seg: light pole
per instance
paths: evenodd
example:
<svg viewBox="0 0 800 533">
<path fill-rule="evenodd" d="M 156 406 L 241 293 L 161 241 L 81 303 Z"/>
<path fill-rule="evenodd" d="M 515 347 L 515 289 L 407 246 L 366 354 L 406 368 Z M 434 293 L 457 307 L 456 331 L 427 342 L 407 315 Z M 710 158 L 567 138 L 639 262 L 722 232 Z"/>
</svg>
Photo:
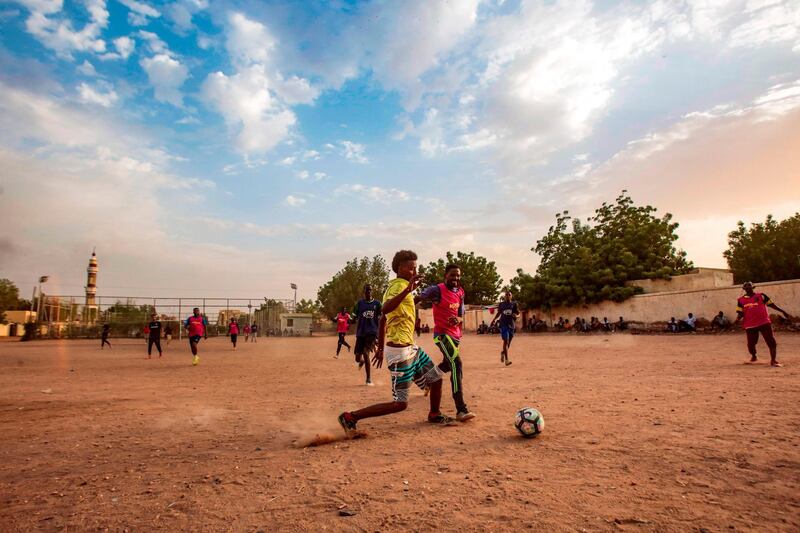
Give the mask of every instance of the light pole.
<svg viewBox="0 0 800 533">
<path fill-rule="evenodd" d="M 296 312 L 297 302 L 297 286 L 295 283 L 291 283 L 290 286 L 294 291 L 294 312 Z"/>
<path fill-rule="evenodd" d="M 37 309 L 37 322 L 41 322 L 42 297 L 42 287 L 41 289 L 42 284 L 47 282 L 50 276 L 40 276 L 39 281 L 38 289 L 39 295 Z"/>
</svg>

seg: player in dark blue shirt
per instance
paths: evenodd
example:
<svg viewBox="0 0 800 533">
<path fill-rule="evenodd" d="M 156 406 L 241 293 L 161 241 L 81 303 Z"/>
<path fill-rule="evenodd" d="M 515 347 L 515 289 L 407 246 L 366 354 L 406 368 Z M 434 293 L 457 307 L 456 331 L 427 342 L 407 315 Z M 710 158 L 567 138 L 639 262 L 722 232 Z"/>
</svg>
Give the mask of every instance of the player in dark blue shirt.
<svg viewBox="0 0 800 533">
<path fill-rule="evenodd" d="M 354 312 L 351 320 L 357 324 L 356 333 L 356 340 L 354 352 L 356 361 L 360 368 L 364 365 L 366 373 L 366 386 L 373 386 L 371 379 L 370 353 L 375 349 L 379 328 L 379 324 L 382 306 L 380 301 L 372 298 L 371 286 L 368 283 L 364 288 L 364 298 L 358 301 L 354 307 Z"/>
<path fill-rule="evenodd" d="M 516 302 L 513 301 L 513 297 L 511 291 L 506 291 L 504 297 L 504 301 L 499 304 L 497 314 L 491 324 L 499 321 L 501 336 L 503 340 L 503 348 L 501 352 L 501 361 L 507 366 L 511 364 L 508 356 L 508 352 L 515 333 L 515 323 L 516 319 L 519 315 L 519 310 Z"/>
</svg>

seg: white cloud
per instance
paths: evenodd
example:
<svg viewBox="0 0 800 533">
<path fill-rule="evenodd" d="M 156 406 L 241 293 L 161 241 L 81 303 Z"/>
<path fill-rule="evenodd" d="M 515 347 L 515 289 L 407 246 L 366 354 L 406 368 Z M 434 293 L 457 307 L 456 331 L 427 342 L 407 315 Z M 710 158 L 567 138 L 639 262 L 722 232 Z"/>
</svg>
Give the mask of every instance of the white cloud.
<svg viewBox="0 0 800 533">
<path fill-rule="evenodd" d="M 92 77 L 96 77 L 98 74 L 94 66 L 88 60 L 84 60 L 82 64 L 77 67 L 77 71 L 86 76 Z"/>
<path fill-rule="evenodd" d="M 134 0 L 118 0 L 131 11 L 128 13 L 128 21 L 133 26 L 143 26 L 148 24 L 151 18 L 158 18 L 162 15 L 158 10 L 145 3 Z"/>
<path fill-rule="evenodd" d="M 359 163 L 366 163 L 369 161 L 364 154 L 365 150 L 365 146 L 364 145 L 347 140 L 338 141 L 343 150 L 343 155 L 349 160 Z"/>
<path fill-rule="evenodd" d="M 183 104 L 182 94 L 179 90 L 188 76 L 188 68 L 177 60 L 165 54 L 158 54 L 149 58 L 143 58 L 140 62 L 140 64 L 147 74 L 150 82 L 154 88 L 156 100 L 168 103 L 180 108 Z"/>
<path fill-rule="evenodd" d="M 78 88 L 80 100 L 84 103 L 99 105 L 108 108 L 112 106 L 118 100 L 118 96 L 113 88 L 107 87 L 105 93 L 100 87 L 93 87 L 85 83 L 81 83 Z"/>
<path fill-rule="evenodd" d="M 140 30 L 137 35 L 145 41 L 150 51 L 154 54 L 168 54 L 170 53 L 165 42 L 155 33 L 143 30 Z"/>
<path fill-rule="evenodd" d="M 208 8 L 210 2 L 203 0 L 179 0 L 168 5 L 165 9 L 167 17 L 174 25 L 179 33 L 185 33 L 194 29 L 192 18 L 197 13 Z"/>
<path fill-rule="evenodd" d="M 306 199 L 298 197 L 292 195 L 288 195 L 285 199 L 286 204 L 291 207 L 298 207 L 303 205 L 306 203 Z"/>
<path fill-rule="evenodd" d="M 321 157 L 319 152 L 315 150 L 306 150 L 302 155 L 302 157 L 304 161 L 309 160 L 316 160 L 320 158 Z"/>
<path fill-rule="evenodd" d="M 324 172 L 315 172 L 313 176 L 314 176 L 314 181 L 320 181 L 324 180 L 328 178 L 328 175 Z"/>
<path fill-rule="evenodd" d="M 295 175 L 298 179 L 302 180 L 305 180 L 309 178 L 310 174 L 308 171 L 305 170 L 295 171 Z"/>
<path fill-rule="evenodd" d="M 268 151 L 288 136 L 289 130 L 296 122 L 295 114 L 284 107 L 269 91 L 269 81 L 262 66 L 255 65 L 231 76 L 227 76 L 221 72 L 210 74 L 203 84 L 203 93 L 206 100 L 222 114 L 231 131 L 235 132 L 237 148 L 243 153 Z"/>
<path fill-rule="evenodd" d="M 109 15 L 104 0 L 85 0 L 84 4 L 90 16 L 90 21 L 86 23 L 82 29 L 78 30 L 73 29 L 72 22 L 67 19 L 58 19 L 49 17 L 61 12 L 62 1 L 29 1 L 23 3 L 30 11 L 30 15 L 26 21 L 26 29 L 47 47 L 53 50 L 60 56 L 69 58 L 73 52 L 90 52 L 101 53 L 105 51 L 106 47 L 105 41 L 100 38 L 102 30 L 107 27 Z"/>
<path fill-rule="evenodd" d="M 284 166 L 289 166 L 293 165 L 296 160 L 296 157 L 292 156 L 284 158 L 277 164 Z"/>
<path fill-rule="evenodd" d="M 131 55 L 135 48 L 136 42 L 128 36 L 123 36 L 113 40 L 117 53 L 109 52 L 98 56 L 103 60 L 126 59 Z"/>
<path fill-rule="evenodd" d="M 238 12 L 230 12 L 228 16 L 228 26 L 226 32 L 226 48 L 236 69 L 235 74 L 230 75 L 220 72 L 210 73 L 203 85 L 203 95 L 206 101 L 217 109 L 224 118 L 229 129 L 235 135 L 238 150 L 244 154 L 268 151 L 287 138 L 297 119 L 290 106 L 299 103 L 310 103 L 319 94 L 308 81 L 296 76 L 286 78 L 274 68 L 271 57 L 276 45 L 276 41 L 265 25 Z"/>
<path fill-rule="evenodd" d="M 338 187 L 335 191 L 337 195 L 353 195 L 357 197 L 361 200 L 368 203 L 375 202 L 385 204 L 408 201 L 411 197 L 407 192 L 394 188 L 384 188 L 376 186 L 367 186 L 360 184 L 345 184 Z"/>
</svg>

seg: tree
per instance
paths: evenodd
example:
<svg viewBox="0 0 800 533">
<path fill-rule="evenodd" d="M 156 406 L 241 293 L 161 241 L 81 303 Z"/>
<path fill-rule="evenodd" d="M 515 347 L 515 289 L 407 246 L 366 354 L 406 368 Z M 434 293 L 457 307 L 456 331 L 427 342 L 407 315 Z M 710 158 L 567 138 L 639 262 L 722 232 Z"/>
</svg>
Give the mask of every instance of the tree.
<svg viewBox="0 0 800 533">
<path fill-rule="evenodd" d="M 723 252 L 729 267 L 733 271 L 735 282 L 749 281 L 758 282 L 800 278 L 800 213 L 778 223 L 770 214 L 764 223 L 755 223 L 748 229 L 742 221 L 738 222 L 737 229 L 728 234 L 728 249 Z"/>
<path fill-rule="evenodd" d="M 465 293 L 465 303 L 476 305 L 486 305 L 496 302 L 503 281 L 497 272 L 495 263 L 481 256 L 477 256 L 474 252 L 467 253 L 459 251 L 454 254 L 448 251 L 445 257 L 418 269 L 423 280 L 422 286 L 434 285 L 443 282 L 446 265 L 450 263 L 458 264 L 461 268 L 461 283 Z"/>
<path fill-rule="evenodd" d="M 155 308 L 151 305 L 145 305 L 137 306 L 132 301 L 124 302 L 119 300 L 105 311 L 108 322 L 112 322 L 130 324 L 143 324 L 149 322 L 151 315 L 155 312 Z"/>
<path fill-rule="evenodd" d="M 19 291 L 16 285 L 10 280 L 4 278 L 0 280 L 0 324 L 6 324 L 5 311 L 17 309 L 19 299 Z"/>
<path fill-rule="evenodd" d="M 312 314 L 314 318 L 315 318 L 321 314 L 321 307 L 318 301 L 316 301 L 309 299 L 302 299 L 297 303 L 296 310 L 297 313 L 307 313 Z"/>
<path fill-rule="evenodd" d="M 547 234 L 540 239 L 532 250 L 541 256 L 541 262 L 532 281 L 519 272 L 515 279 L 529 306 L 549 308 L 560 305 L 579 305 L 599 302 L 605 300 L 622 301 L 642 291 L 641 287 L 627 286 L 626 282 L 637 279 L 667 279 L 671 276 L 689 272 L 693 267 L 685 252 L 675 248 L 677 223 L 672 222 L 672 215 L 668 213 L 661 217 L 653 216 L 657 209 L 651 206 L 636 206 L 624 189 L 613 204 L 604 203 L 586 223 L 571 218 L 567 211 L 556 214 L 556 224 L 550 227 Z"/>
<path fill-rule="evenodd" d="M 379 254 L 371 259 L 367 257 L 352 259 L 324 285 L 318 289 L 318 301 L 323 315 L 333 319 L 343 307 L 351 308 L 363 295 L 364 285 L 368 283 L 372 288 L 372 294 L 379 298 L 386 290 L 389 280 L 389 270 L 384 259 Z"/>
</svg>

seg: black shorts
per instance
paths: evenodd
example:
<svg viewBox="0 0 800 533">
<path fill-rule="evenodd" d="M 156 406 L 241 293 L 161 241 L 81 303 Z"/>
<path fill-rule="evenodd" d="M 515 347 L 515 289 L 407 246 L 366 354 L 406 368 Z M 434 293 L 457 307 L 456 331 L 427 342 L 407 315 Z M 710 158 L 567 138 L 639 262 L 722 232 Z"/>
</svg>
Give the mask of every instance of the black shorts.
<svg viewBox="0 0 800 533">
<path fill-rule="evenodd" d="M 192 343 L 196 344 L 199 343 L 202 338 L 203 337 L 199 335 L 189 336 L 189 342 Z"/>
<path fill-rule="evenodd" d="M 362 336 L 357 336 L 356 339 L 355 347 L 353 351 L 355 355 L 364 355 L 373 350 L 376 344 L 377 339 L 377 335 L 364 335 Z"/>
</svg>

